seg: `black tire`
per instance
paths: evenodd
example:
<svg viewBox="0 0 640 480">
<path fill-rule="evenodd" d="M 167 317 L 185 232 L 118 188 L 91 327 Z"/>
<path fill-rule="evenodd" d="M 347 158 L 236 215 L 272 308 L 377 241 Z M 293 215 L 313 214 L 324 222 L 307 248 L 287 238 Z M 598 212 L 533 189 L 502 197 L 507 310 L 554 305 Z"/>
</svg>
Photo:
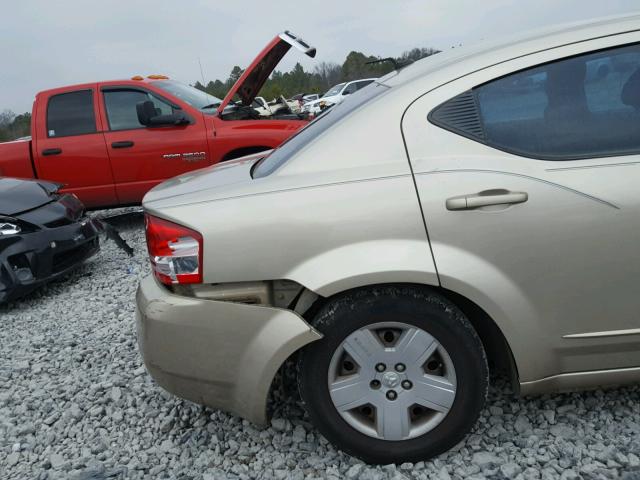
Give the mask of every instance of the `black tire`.
<svg viewBox="0 0 640 480">
<path fill-rule="evenodd" d="M 312 422 L 327 439 L 342 450 L 367 462 L 381 464 L 423 461 L 448 450 L 462 440 L 475 424 L 486 400 L 489 381 L 489 374 L 486 356 L 481 342 L 472 325 L 459 309 L 444 297 L 426 288 L 401 285 L 391 285 L 354 290 L 333 298 L 322 307 L 311 323 L 324 335 L 322 339 L 307 346 L 301 353 L 298 364 L 298 382 L 301 396 Z M 446 350 L 455 366 L 457 386 L 455 399 L 447 416 L 432 430 L 420 436 L 406 440 L 388 441 L 365 435 L 351 426 L 340 416 L 331 399 L 328 386 L 328 369 L 333 354 L 345 338 L 358 329 L 374 323 L 388 322 L 391 317 L 395 321 L 414 325 L 430 333 Z"/>
</svg>

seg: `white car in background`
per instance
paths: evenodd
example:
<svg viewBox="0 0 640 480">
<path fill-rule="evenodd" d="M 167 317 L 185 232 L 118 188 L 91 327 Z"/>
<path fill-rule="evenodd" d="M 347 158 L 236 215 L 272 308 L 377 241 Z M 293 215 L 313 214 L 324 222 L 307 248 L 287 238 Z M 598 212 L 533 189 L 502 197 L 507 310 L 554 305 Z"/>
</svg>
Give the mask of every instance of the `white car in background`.
<svg viewBox="0 0 640 480">
<path fill-rule="evenodd" d="M 342 102 L 346 96 L 352 94 L 375 81 L 375 78 L 369 78 L 340 83 L 334 86 L 325 93 L 322 97 L 317 100 L 309 102 L 304 104 L 302 111 L 306 113 L 314 114 L 318 114 L 327 107 L 330 106 L 336 105 Z"/>
<path fill-rule="evenodd" d="M 302 97 L 303 104 L 318 100 L 320 97 L 320 95 L 318 94 L 307 94 Z"/>
<path fill-rule="evenodd" d="M 293 113 L 299 113 L 301 109 L 297 101 L 288 101 L 282 96 L 279 97 L 268 103 L 264 97 L 255 97 L 252 107 L 263 117 L 269 117 L 276 114 L 280 114 L 289 110 Z"/>
<path fill-rule="evenodd" d="M 290 103 L 294 101 L 297 105 L 299 113 L 303 111 L 303 106 L 308 103 L 319 99 L 321 96 L 320 94 L 316 93 L 311 94 L 299 93 L 287 100 Z"/>
<path fill-rule="evenodd" d="M 296 101 L 302 104 L 305 104 L 312 101 L 318 100 L 321 96 L 321 94 L 317 93 L 309 93 L 311 94 L 303 93 L 299 93 L 287 100 L 291 102 Z"/>
</svg>

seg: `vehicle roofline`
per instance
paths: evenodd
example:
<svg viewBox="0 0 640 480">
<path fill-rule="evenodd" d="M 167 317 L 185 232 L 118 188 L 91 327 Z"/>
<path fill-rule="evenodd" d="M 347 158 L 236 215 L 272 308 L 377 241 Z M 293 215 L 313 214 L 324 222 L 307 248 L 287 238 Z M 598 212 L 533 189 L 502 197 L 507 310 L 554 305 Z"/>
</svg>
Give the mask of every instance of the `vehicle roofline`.
<svg viewBox="0 0 640 480">
<path fill-rule="evenodd" d="M 445 69 L 452 69 L 452 77 L 461 77 L 473 72 L 467 65 L 470 58 L 488 66 L 511 61 L 524 56 L 586 42 L 640 31 L 640 10 L 632 14 L 618 15 L 591 19 L 586 21 L 560 23 L 545 27 L 530 29 L 518 34 L 504 35 L 448 50 L 417 61 L 403 69 L 399 74 L 388 79 L 385 83 L 391 86 L 407 85 L 419 81 Z M 428 60 L 434 58 L 433 63 Z"/>
<path fill-rule="evenodd" d="M 133 86 L 142 84 L 147 85 L 154 83 L 156 81 L 162 81 L 162 79 L 145 78 L 138 80 L 134 80 L 130 78 L 126 79 L 105 80 L 73 84 L 65 85 L 46 89 L 39 91 L 37 95 L 43 95 L 71 90 L 88 89 L 96 87 L 94 86 L 111 85 L 133 85 Z M 173 80 L 172 78 L 167 80 Z"/>
</svg>

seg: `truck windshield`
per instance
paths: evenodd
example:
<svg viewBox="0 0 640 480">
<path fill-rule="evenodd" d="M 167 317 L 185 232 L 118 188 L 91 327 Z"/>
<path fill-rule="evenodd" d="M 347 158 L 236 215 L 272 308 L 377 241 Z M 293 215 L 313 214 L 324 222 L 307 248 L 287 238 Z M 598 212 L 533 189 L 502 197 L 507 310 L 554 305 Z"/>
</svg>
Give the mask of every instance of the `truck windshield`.
<svg viewBox="0 0 640 480">
<path fill-rule="evenodd" d="M 330 108 L 305 127 L 300 130 L 268 155 L 262 158 L 255 166 L 252 173 L 252 178 L 261 178 L 271 174 L 313 140 L 317 138 L 338 122 L 383 93 L 389 90 L 388 86 L 378 83 L 374 83 L 369 86 L 358 91 L 339 104 Z"/>
<path fill-rule="evenodd" d="M 221 103 L 222 100 L 198 89 L 194 87 L 171 80 L 161 80 L 152 82 L 153 85 L 161 89 L 182 100 L 197 109 L 211 109 L 212 113 L 215 112 L 214 107 Z"/>
</svg>

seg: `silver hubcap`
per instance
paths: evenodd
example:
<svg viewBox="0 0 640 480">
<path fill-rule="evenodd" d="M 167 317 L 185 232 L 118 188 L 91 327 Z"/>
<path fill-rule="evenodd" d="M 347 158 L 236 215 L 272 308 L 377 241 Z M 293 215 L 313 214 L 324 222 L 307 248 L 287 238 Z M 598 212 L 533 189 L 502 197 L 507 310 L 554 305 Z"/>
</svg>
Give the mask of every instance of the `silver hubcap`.
<svg viewBox="0 0 640 480">
<path fill-rule="evenodd" d="M 410 439 L 425 434 L 434 428 L 445 418 L 452 406 L 456 395 L 456 377 L 452 360 L 442 345 L 427 332 L 412 325 L 396 322 L 388 322 L 369 325 L 350 334 L 335 351 L 330 363 L 328 381 L 331 399 L 338 412 L 347 423 L 358 431 L 375 438 L 394 441 Z"/>
<path fill-rule="evenodd" d="M 387 387 L 389 388 L 393 388 L 397 387 L 400 383 L 400 376 L 397 374 L 393 372 L 386 372 L 382 377 L 382 384 Z"/>
</svg>

